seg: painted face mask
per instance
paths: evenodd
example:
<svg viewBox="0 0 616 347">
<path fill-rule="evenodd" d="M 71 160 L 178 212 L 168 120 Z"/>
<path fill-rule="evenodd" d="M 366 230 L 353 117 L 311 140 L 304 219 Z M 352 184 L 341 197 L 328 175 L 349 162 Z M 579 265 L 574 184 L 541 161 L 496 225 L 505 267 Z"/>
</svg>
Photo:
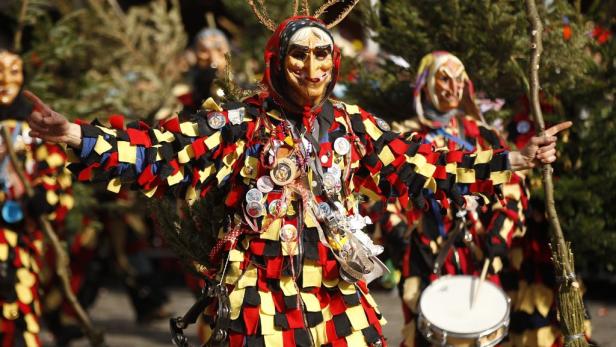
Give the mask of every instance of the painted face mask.
<svg viewBox="0 0 616 347">
<path fill-rule="evenodd" d="M 208 28 L 199 33 L 195 41 L 195 52 L 197 60 L 197 65 L 201 68 L 206 68 L 223 69 L 226 65 L 225 54 L 229 53 L 229 45 L 224 33 L 219 30 Z"/>
<path fill-rule="evenodd" d="M 0 105 L 7 106 L 11 104 L 19 94 L 23 83 L 23 62 L 19 56 L 7 51 L 0 51 Z"/>
<path fill-rule="evenodd" d="M 432 102 L 436 109 L 442 112 L 446 112 L 458 108 L 462 100 L 466 75 L 464 67 L 457 59 L 449 59 L 440 66 L 434 75 L 433 83 L 429 83 L 429 95 Z"/>
<path fill-rule="evenodd" d="M 476 104 L 473 84 L 469 78 L 461 61 L 451 53 L 443 51 L 435 51 L 423 57 L 419 66 L 413 94 L 416 113 L 421 123 L 429 127 L 436 128 L 446 125 L 449 118 L 459 110 L 484 122 L 483 117 Z"/>
<path fill-rule="evenodd" d="M 333 65 L 332 52 L 333 46 L 326 38 L 326 34 L 319 29 L 314 27 L 307 27 L 297 32 L 291 40 L 284 62 L 285 76 L 287 82 L 290 88 L 290 96 L 296 104 L 313 106 L 319 104 L 326 95 L 326 89 L 332 79 L 332 71 Z"/>
<path fill-rule="evenodd" d="M 264 55 L 266 67 L 263 78 L 263 84 L 268 87 L 268 93 L 280 105 L 287 110 L 294 112 L 303 112 L 305 107 L 316 108 L 330 95 L 337 80 L 340 58 L 340 51 L 333 43 L 332 36 L 321 21 L 315 18 L 303 16 L 296 16 L 288 19 L 280 24 L 268 41 Z"/>
</svg>

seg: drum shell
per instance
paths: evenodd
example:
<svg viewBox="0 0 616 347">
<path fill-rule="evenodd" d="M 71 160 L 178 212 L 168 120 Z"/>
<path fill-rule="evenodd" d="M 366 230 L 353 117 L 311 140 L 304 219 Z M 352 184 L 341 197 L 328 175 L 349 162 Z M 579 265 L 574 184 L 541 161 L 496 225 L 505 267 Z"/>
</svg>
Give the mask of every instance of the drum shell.
<svg viewBox="0 0 616 347">
<path fill-rule="evenodd" d="M 465 333 L 450 332 L 428 321 L 422 309 L 422 305 L 418 304 L 418 329 L 426 339 L 436 346 L 455 347 L 473 346 L 474 347 L 488 347 L 495 346 L 507 336 L 510 320 L 510 299 L 501 288 L 494 286 L 501 292 L 507 303 L 506 312 L 502 320 L 494 324 L 494 326 L 481 332 Z M 473 277 L 464 275 L 448 275 L 440 278 L 431 284 L 423 291 L 422 296 L 430 286 L 435 285 L 437 281 L 455 277 Z"/>
</svg>

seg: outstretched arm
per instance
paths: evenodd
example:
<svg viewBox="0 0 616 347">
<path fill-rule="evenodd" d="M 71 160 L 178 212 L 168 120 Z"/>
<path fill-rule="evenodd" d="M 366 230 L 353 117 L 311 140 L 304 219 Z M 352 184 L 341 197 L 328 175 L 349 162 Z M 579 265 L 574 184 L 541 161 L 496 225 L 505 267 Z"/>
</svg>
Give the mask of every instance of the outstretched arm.
<svg viewBox="0 0 616 347">
<path fill-rule="evenodd" d="M 151 128 L 142 123 L 129 124 L 125 129 L 123 121 L 113 122 L 114 128 L 103 127 L 96 121 L 91 124 L 78 125 L 70 122 L 64 117 L 51 109 L 30 92 L 28 96 L 35 104 L 35 108 L 29 120 L 33 127 L 32 135 L 51 142 L 66 143 L 76 149 L 69 169 L 74 172 L 80 181 L 108 182 L 107 189 L 117 193 L 123 185 L 142 190 L 148 196 L 165 192 L 192 200 L 205 193 L 214 185 L 221 185 L 226 183 L 242 162 L 241 158 L 246 145 L 244 138 L 248 128 L 246 124 L 251 118 L 246 116 L 240 124 L 229 123 L 228 112 L 216 105 L 216 111 L 201 111 L 186 122 L 181 122 L 176 118 L 170 120 L 158 128 Z M 216 122 L 207 121 L 212 117 Z M 210 127 L 210 123 L 214 124 L 215 128 Z"/>
</svg>

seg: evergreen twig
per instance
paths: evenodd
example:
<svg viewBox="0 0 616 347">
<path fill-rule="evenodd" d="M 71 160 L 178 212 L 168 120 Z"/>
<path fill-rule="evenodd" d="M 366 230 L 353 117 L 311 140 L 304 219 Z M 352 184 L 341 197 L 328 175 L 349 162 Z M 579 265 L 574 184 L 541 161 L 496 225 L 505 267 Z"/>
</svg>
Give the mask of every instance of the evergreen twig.
<svg viewBox="0 0 616 347">
<path fill-rule="evenodd" d="M 555 206 L 553 181 L 552 176 L 552 166 L 548 164 L 542 164 L 542 175 L 547 212 L 551 228 L 553 241 L 551 245 L 556 275 L 560 280 L 558 295 L 559 320 L 565 339 L 565 345 L 569 347 L 577 347 L 588 346 L 584 334 L 584 308 L 580 286 L 575 277 L 573 255 L 568 245 L 565 241 Z M 531 29 L 530 92 L 530 98 L 531 109 L 536 128 L 540 130 L 542 136 L 545 136 L 545 125 L 539 99 L 539 75 L 540 61 L 543 48 L 542 43 L 543 26 L 534 0 L 526 0 L 526 10 Z"/>
</svg>

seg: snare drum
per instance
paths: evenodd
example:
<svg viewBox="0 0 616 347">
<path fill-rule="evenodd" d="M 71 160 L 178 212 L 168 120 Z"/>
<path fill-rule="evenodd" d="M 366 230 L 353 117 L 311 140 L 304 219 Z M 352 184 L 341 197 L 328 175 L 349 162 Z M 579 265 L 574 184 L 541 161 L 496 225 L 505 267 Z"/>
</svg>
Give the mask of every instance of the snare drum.
<svg viewBox="0 0 616 347">
<path fill-rule="evenodd" d="M 478 277 L 462 275 L 444 276 L 429 285 L 422 293 L 419 303 L 418 329 L 430 342 L 437 346 L 462 346 L 485 347 L 494 346 L 507 335 L 510 317 L 510 299 L 501 288 L 488 281 L 483 281 L 473 307 L 470 307 L 471 298 L 479 281 Z"/>
</svg>

